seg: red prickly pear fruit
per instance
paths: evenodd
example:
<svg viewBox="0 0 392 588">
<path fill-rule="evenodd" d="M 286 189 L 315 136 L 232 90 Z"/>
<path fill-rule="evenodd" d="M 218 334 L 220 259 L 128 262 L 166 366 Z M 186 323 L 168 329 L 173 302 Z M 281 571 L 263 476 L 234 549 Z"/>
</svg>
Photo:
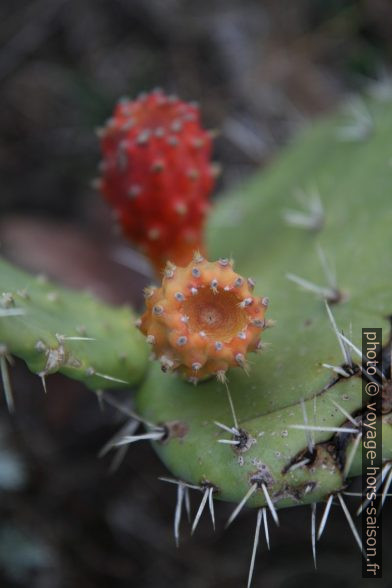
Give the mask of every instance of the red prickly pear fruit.
<svg viewBox="0 0 392 588">
<path fill-rule="evenodd" d="M 159 272 L 163 269 L 168 258 L 178 265 L 186 265 L 191 260 L 194 249 L 203 250 L 203 225 L 209 206 L 209 197 L 214 185 L 214 168 L 211 164 L 212 134 L 201 127 L 198 105 L 184 102 L 173 96 L 167 96 L 159 89 L 133 100 L 122 100 L 116 105 L 113 115 L 99 133 L 103 159 L 101 163 L 102 176 L 99 185 L 104 196 L 114 209 L 116 217 L 126 237 L 139 246 Z"/>
<path fill-rule="evenodd" d="M 185 267 L 177 267 L 169 262 L 164 271 L 162 286 L 147 288 L 145 292 L 146 304 L 146 311 L 138 322 L 138 326 L 151 345 L 154 355 L 160 362 L 163 371 L 178 371 L 194 383 L 211 375 L 215 375 L 221 380 L 225 380 L 225 373 L 230 366 L 236 366 L 247 370 L 246 353 L 261 349 L 260 336 L 267 324 L 264 317 L 268 304 L 268 298 L 253 296 L 254 281 L 250 279 L 247 280 L 233 271 L 232 260 L 226 259 L 210 262 L 206 260 L 197 252 L 190 263 Z"/>
</svg>

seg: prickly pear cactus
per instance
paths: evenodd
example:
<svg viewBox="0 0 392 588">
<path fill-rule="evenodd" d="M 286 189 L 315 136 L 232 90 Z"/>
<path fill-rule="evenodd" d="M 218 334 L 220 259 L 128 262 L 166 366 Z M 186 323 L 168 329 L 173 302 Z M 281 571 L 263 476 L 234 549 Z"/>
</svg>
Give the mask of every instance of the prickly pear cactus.
<svg viewBox="0 0 392 588">
<path fill-rule="evenodd" d="M 136 397 L 137 409 L 149 430 L 145 435 L 124 437 L 118 444 L 149 438 L 178 483 L 179 507 L 176 514 L 176 537 L 185 484 L 204 490 L 201 508 L 208 500 L 213 514 L 213 498 L 237 503 L 231 521 L 245 503 L 258 508 L 268 506 L 276 521 L 278 508 L 326 500 L 329 507 L 335 493 L 346 509 L 341 493 L 349 477 L 359 473 L 362 399 L 360 364 L 361 327 L 383 328 L 384 351 L 391 342 L 392 288 L 392 208 L 390 204 L 392 110 L 390 104 L 361 103 L 351 124 L 340 116 L 323 121 L 307 131 L 271 168 L 218 204 L 209 224 L 209 259 L 234 257 L 236 271 L 257 281 L 256 290 L 270 299 L 269 315 L 277 324 L 262 336 L 267 348 L 249 358 L 249 375 L 240 365 L 228 372 L 228 383 L 211 379 L 194 386 L 175 374 L 163 374 L 155 361 L 147 372 L 147 345 L 133 324 L 134 318 L 130 309 L 112 309 L 82 294 L 73 293 L 36 279 L 1 262 L 0 271 L 0 361 L 6 392 L 9 385 L 5 362 L 8 353 L 24 358 L 29 368 L 43 377 L 57 371 L 83 381 L 93 389 L 138 384 L 145 377 Z M 384 354 L 383 458 L 391 473 L 392 443 L 390 352 Z"/>
<path fill-rule="evenodd" d="M 166 434 L 153 442 L 156 452 L 179 481 L 209 489 L 215 498 L 256 507 L 273 504 L 273 509 L 320 501 L 345 488 L 348 476 L 359 474 L 362 395 L 359 351 L 362 327 L 382 327 L 384 346 L 390 339 L 392 304 L 392 208 L 390 204 L 392 111 L 390 105 L 360 103 L 366 114 L 366 130 L 363 119 L 349 121 L 342 115 L 327 119 L 309 129 L 266 171 L 219 203 L 211 217 L 208 234 L 210 259 L 232 256 L 239 272 L 254 279 L 258 290 L 270 298 L 269 315 L 278 322 L 263 337 L 269 348 L 250 359 L 250 375 L 238 369 L 231 370 L 228 376 L 234 415 L 223 385 L 212 379 L 195 387 L 172 374 L 163 374 L 155 363 L 137 396 L 138 411 L 150 422 L 164 426 Z M 383 460 L 392 460 L 392 423 L 390 414 L 383 417 Z M 358 125 L 358 133 L 347 132 Z"/>
<path fill-rule="evenodd" d="M 33 276 L 14 268 L 8 263 L 0 259 L 0 332 L 1 356 L 15 355 L 24 359 L 30 370 L 43 377 L 59 371 L 72 378 L 83 381 L 92 390 L 135 384 L 139 382 L 145 370 L 147 359 L 147 346 L 134 325 L 134 316 L 130 308 L 115 309 L 99 302 L 89 293 L 76 293 L 53 284 L 41 276 Z"/>
</svg>

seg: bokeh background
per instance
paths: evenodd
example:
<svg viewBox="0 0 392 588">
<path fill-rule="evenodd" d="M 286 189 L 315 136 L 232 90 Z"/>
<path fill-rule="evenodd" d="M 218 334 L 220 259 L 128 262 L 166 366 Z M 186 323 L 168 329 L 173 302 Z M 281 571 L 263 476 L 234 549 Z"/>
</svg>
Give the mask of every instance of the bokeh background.
<svg viewBox="0 0 392 588">
<path fill-rule="evenodd" d="M 67 285 L 90 289 L 111 303 L 130 302 L 141 309 L 141 289 L 149 279 L 138 268 L 128 269 L 122 237 L 115 232 L 108 209 L 91 187 L 100 155 L 94 130 L 109 116 L 117 98 L 157 87 L 201 104 L 205 126 L 221 131 L 215 143 L 215 158 L 224 168 L 214 197 L 220 198 L 227 188 L 238 190 L 253 171 L 268 164 L 301 128 L 390 71 L 392 53 L 392 3 L 388 0 L 104 0 L 22 0 L 0 3 L 0 253 L 29 270 L 43 272 Z M 0 585 L 4 588 L 174 588 L 235 588 L 245 585 L 255 523 L 254 512 L 245 512 L 227 532 L 222 527 L 232 507 L 223 504 L 217 509 L 218 529 L 214 535 L 206 515 L 192 540 L 184 523 L 180 550 L 175 548 L 172 532 L 176 488 L 156 480 L 166 472 L 148 445 L 132 446 L 119 470 L 110 474 L 111 455 L 99 460 L 96 453 L 125 420 L 117 410 L 99 408 L 96 398 L 81 385 L 57 375 L 49 377 L 46 397 L 39 381 L 17 360 L 11 372 L 17 412 L 11 418 L 0 398 Z M 266 588 L 302 588 L 313 583 L 321 587 L 350 588 L 374 585 L 360 578 L 360 555 L 341 511 L 337 507 L 319 547 L 319 571 L 313 570 L 310 542 L 310 511 L 301 507 L 281 513 L 281 529 L 271 529 L 271 553 L 263 542 L 257 558 L 254 586 Z M 384 556 L 386 560 L 391 541 L 390 512 L 384 514 Z M 391 563 L 387 561 L 385 578 L 376 582 L 380 588 L 392 587 Z M 193 496 L 194 510 L 200 497 Z"/>
</svg>

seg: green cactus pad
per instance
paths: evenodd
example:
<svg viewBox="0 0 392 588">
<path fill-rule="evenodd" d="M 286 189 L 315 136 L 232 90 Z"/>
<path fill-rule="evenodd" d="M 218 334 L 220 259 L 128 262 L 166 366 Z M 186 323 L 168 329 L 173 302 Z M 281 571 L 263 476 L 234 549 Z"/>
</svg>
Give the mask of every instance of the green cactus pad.
<svg viewBox="0 0 392 588">
<path fill-rule="evenodd" d="M 13 267 L 8 263 L 0 259 L 0 307 L 3 311 L 0 321 L 0 343 L 3 353 L 8 353 L 24 359 L 30 370 L 43 376 L 59 371 L 72 378 L 83 381 L 90 389 L 121 387 L 139 382 L 143 376 L 146 368 L 148 350 L 143 338 L 134 325 L 134 313 L 128 308 L 113 308 L 96 300 L 91 294 L 74 292 L 58 286 L 39 276 L 35 277 Z M 23 314 L 6 315 L 6 309 L 21 309 Z"/>
<path fill-rule="evenodd" d="M 213 423 L 217 421 L 230 427 L 234 424 L 224 385 L 212 380 L 195 387 L 175 376 L 161 373 L 155 364 L 137 396 L 138 409 L 147 420 L 168 426 L 169 436 L 164 442 L 154 442 L 154 448 L 175 477 L 193 484 L 213 484 L 216 498 L 239 502 L 256 481 L 258 489 L 249 500 L 249 506 L 265 505 L 264 483 L 277 508 L 316 501 L 344 488 L 346 475 L 359 473 L 360 450 L 349 465 L 356 432 L 306 431 L 290 427 L 303 424 L 305 417 L 312 426 L 354 428 L 342 410 L 356 416 L 362 405 L 362 386 L 358 371 L 346 379 L 323 365 L 341 366 L 345 363 L 340 346 L 328 315 L 322 292 L 318 295 L 287 278 L 290 273 L 317 286 L 330 288 L 331 309 L 338 328 L 360 349 L 362 327 L 382 327 L 384 346 L 389 342 L 392 311 L 392 208 L 390 204 L 392 114 L 391 104 L 364 103 L 362 107 L 369 110 L 370 125 L 352 141 L 341 131 L 346 119 L 340 114 L 311 126 L 271 167 L 218 203 L 211 218 L 208 232 L 210 259 L 233 256 L 237 273 L 256 279 L 255 294 L 269 297 L 271 301 L 267 316 L 277 321 L 276 326 L 262 334 L 267 348 L 259 354 L 249 356 L 250 376 L 236 368 L 229 371 L 229 385 L 240 429 L 245 432 L 245 450 L 217 441 L 233 437 Z M 384 417 L 383 459 L 392 459 L 391 424 L 388 417 Z M 336 270 L 338 292 L 328 282 L 322 261 L 325 257 Z M 316 443 L 316 449 L 311 456 L 307 453 L 308 443 Z M 302 205 L 297 202 L 295 193 L 302 189 Z M 354 351 L 350 350 L 354 363 L 360 362 Z M 291 467 L 305 459 L 309 460 L 301 467 Z"/>
</svg>

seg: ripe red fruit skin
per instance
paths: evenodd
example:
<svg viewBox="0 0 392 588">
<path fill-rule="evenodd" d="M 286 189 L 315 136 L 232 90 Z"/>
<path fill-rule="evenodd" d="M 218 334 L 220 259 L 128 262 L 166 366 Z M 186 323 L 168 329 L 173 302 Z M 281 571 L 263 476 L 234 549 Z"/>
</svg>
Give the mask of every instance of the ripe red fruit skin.
<svg viewBox="0 0 392 588">
<path fill-rule="evenodd" d="M 159 272 L 163 269 L 168 258 L 178 265 L 186 265 L 191 260 L 193 252 L 197 249 L 203 251 L 203 225 L 209 206 L 209 197 L 214 185 L 214 171 L 211 165 L 212 135 L 201 127 L 198 105 L 184 102 L 157 90 L 133 100 L 122 100 L 116 105 L 113 115 L 99 134 L 103 158 L 101 164 L 102 175 L 100 185 L 104 197 L 114 209 L 116 217 L 126 237 L 139 246 Z"/>
</svg>

